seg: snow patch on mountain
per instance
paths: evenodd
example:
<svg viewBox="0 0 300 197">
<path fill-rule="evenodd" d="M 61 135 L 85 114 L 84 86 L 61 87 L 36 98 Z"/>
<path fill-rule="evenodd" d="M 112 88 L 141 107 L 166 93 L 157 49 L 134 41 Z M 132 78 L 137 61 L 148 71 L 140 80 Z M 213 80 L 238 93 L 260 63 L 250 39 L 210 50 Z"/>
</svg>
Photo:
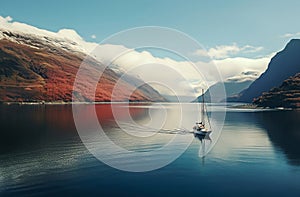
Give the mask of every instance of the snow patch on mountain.
<svg viewBox="0 0 300 197">
<path fill-rule="evenodd" d="M 50 45 L 57 47 L 61 47 L 63 49 L 75 52 L 80 52 L 88 54 L 99 44 L 84 41 L 80 35 L 74 30 L 70 29 L 62 29 L 57 32 L 53 32 L 37 28 L 33 26 L 26 24 L 18 22 L 13 22 L 11 17 L 4 17 L 0 16 L 0 39 L 4 39 L 4 38 L 17 43 L 25 44 L 31 47 L 35 47 L 39 48 L 45 45 L 49 46 Z"/>
</svg>

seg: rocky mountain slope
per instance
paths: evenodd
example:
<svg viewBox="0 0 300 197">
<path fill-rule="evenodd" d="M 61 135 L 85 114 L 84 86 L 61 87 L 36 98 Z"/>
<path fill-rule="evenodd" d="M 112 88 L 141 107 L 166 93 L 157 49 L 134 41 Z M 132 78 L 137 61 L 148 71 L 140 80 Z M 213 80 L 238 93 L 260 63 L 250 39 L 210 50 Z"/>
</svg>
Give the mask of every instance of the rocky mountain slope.
<svg viewBox="0 0 300 197">
<path fill-rule="evenodd" d="M 300 72 L 300 39 L 292 39 L 281 52 L 278 52 L 271 60 L 266 71 L 257 79 L 244 91 L 240 93 L 237 97 L 228 99 L 232 101 L 248 102 L 252 102 L 254 98 L 259 97 L 263 92 L 267 92 L 272 88 L 280 86 L 283 82 L 285 80 L 290 77 L 295 75 L 295 74 Z"/>
<path fill-rule="evenodd" d="M 273 108 L 277 107 L 294 108 L 300 108 L 300 73 L 299 73 L 294 76 L 289 78 L 282 83 L 279 87 L 274 88 L 269 91 L 262 94 L 263 95 L 254 100 L 254 104 L 255 104 L 261 107 L 269 107 Z"/>
<path fill-rule="evenodd" d="M 50 102 L 55 101 L 63 101 L 70 102 L 72 98 L 73 85 L 75 77 L 79 67 L 86 56 L 85 51 L 80 50 L 77 44 L 67 39 L 59 38 L 9 31 L 0 27 L 0 101 L 46 101 Z M 120 77 L 120 73 L 117 73 L 107 68 L 98 82 L 98 72 L 105 67 L 91 57 L 87 62 L 90 70 L 79 85 L 81 89 L 77 95 L 80 101 L 112 101 L 111 97 L 114 86 Z M 121 79 L 114 95 L 113 101 L 166 101 L 157 91 L 147 84 L 137 87 L 136 84 L 143 84 L 142 81 L 131 76 L 127 76 L 125 79 Z M 97 87 L 96 92 L 88 91 L 91 83 L 97 81 Z"/>
</svg>

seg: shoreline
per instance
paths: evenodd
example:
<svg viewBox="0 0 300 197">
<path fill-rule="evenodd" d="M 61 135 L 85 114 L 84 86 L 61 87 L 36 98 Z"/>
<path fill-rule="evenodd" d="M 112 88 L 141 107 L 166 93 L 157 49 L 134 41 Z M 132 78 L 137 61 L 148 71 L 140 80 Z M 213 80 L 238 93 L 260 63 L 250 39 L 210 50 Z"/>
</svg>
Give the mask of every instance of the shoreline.
<svg viewBox="0 0 300 197">
<path fill-rule="evenodd" d="M 48 105 L 74 105 L 72 104 L 81 105 L 101 104 L 122 104 L 126 103 L 131 104 L 144 104 L 161 103 L 172 104 L 175 102 L 165 102 L 145 101 L 128 101 L 130 102 L 122 101 L 113 102 L 109 101 L 89 102 L 69 102 L 59 101 L 47 102 L 43 101 L 33 102 L 14 102 L 4 101 L 0 101 L 0 105 L 41 105 L 39 106 Z M 254 104 L 249 103 L 247 104 L 243 103 L 239 104 L 236 103 L 236 105 L 228 106 L 227 107 L 231 109 L 252 109 L 271 110 L 291 111 L 300 111 L 300 108 L 290 108 L 278 107 L 274 108 L 270 107 L 264 107 L 258 106 Z M 194 104 L 192 103 L 186 102 L 185 104 Z M 231 102 L 227 102 L 227 104 L 229 103 Z"/>
<path fill-rule="evenodd" d="M 159 103 L 172 104 L 177 102 L 171 102 L 153 101 L 128 101 L 130 102 L 124 101 L 108 101 L 90 102 L 68 102 L 60 101 L 46 102 L 42 101 L 38 102 L 16 102 L 0 101 L 0 105 L 42 105 L 71 105 L 75 104 L 78 105 L 82 105 L 101 104 L 122 104 L 126 103 L 131 104 L 146 104 Z M 193 104 L 191 103 L 187 102 L 184 104 Z"/>
<path fill-rule="evenodd" d="M 0 102 L 0 105 L 71 105 L 76 104 L 80 105 L 99 104 L 115 104 L 128 103 L 133 104 L 140 103 L 147 104 L 152 103 L 156 103 L 154 102 L 145 101 L 137 102 L 139 101 L 129 102 L 124 101 L 116 102 L 105 101 L 95 102 L 68 102 L 59 101 L 55 102 Z"/>
<path fill-rule="evenodd" d="M 275 108 L 269 107 L 262 107 L 254 104 L 248 103 L 250 104 L 243 104 L 239 105 L 231 106 L 228 108 L 237 109 L 256 109 L 271 110 L 277 110 L 288 111 L 292 111 L 290 110 L 296 111 L 300 110 L 300 108 L 292 108 L 276 107 Z"/>
</svg>

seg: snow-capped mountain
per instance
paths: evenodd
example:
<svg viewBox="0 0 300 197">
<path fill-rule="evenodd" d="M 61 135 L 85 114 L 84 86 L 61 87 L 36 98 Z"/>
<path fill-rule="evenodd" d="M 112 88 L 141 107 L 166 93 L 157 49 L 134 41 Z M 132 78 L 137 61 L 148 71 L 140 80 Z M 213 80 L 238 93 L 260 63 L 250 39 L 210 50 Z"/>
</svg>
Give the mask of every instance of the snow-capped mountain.
<svg viewBox="0 0 300 197">
<path fill-rule="evenodd" d="M 131 76 L 120 80 L 120 74 L 110 69 L 106 69 L 99 81 L 97 74 L 98 69 L 104 69 L 105 65 L 88 55 L 98 44 L 85 42 L 74 30 L 63 29 L 56 33 L 40 29 L 24 24 L 16 22 L 10 22 L 10 18 L 6 18 L 0 17 L 0 101 L 72 101 L 73 84 L 78 70 L 81 64 L 87 56 L 90 58 L 87 62 L 90 70 L 79 85 L 82 91 L 77 96 L 80 101 L 111 101 L 112 92 L 115 84 L 119 81 L 119 85 L 116 90 L 117 94 L 114 98 L 114 101 L 123 101 L 127 100 L 138 101 L 164 101 L 164 98 L 155 90 L 150 86 L 146 84 L 140 87 L 135 86 L 144 82 Z M 89 92 L 90 84 L 95 82 L 98 83 L 96 92 Z"/>
<path fill-rule="evenodd" d="M 87 54 L 93 50 L 97 45 L 96 43 L 88 42 L 84 41 L 81 37 L 77 32 L 71 29 L 62 29 L 57 32 L 53 32 L 37 28 L 33 26 L 18 22 L 11 22 L 12 19 L 9 17 L 4 18 L 0 16 L 0 39 L 6 39 L 19 44 L 23 44 L 31 47 L 40 49 L 51 46 L 56 47 L 73 52 L 81 52 Z"/>
</svg>

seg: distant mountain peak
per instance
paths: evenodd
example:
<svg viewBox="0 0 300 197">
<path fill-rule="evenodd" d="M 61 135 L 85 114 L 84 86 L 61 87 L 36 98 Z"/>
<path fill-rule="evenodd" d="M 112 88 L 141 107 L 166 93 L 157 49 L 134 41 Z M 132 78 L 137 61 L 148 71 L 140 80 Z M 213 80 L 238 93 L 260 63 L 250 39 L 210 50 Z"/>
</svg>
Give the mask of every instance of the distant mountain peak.
<svg viewBox="0 0 300 197">
<path fill-rule="evenodd" d="M 226 101 L 226 97 L 231 97 L 235 96 L 241 91 L 247 88 L 253 81 L 251 80 L 247 80 L 243 81 L 233 81 L 219 82 L 209 87 L 209 89 L 205 92 L 204 97 L 205 101 L 210 102 L 222 102 Z M 196 102 L 201 102 L 202 100 L 202 96 L 204 95 L 200 95 L 195 101 Z M 225 93 L 226 95 L 223 94 L 224 92 L 222 92 L 223 88 L 225 89 Z M 212 92 L 215 95 L 211 95 Z"/>
</svg>

